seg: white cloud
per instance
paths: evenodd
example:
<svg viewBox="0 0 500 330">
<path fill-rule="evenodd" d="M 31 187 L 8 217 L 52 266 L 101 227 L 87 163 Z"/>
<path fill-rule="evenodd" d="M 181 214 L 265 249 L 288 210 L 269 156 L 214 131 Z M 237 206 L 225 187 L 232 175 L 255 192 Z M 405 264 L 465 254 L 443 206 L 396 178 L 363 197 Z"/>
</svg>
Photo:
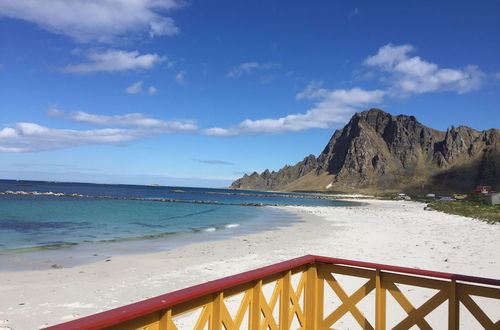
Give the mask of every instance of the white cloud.
<svg viewBox="0 0 500 330">
<path fill-rule="evenodd" d="M 416 94 L 439 91 L 454 91 L 461 94 L 479 89 L 481 85 L 484 75 L 476 66 L 470 65 L 460 69 L 455 69 L 441 68 L 436 64 L 423 60 L 418 56 L 411 57 L 407 54 L 414 51 L 414 47 L 410 45 L 401 45 L 397 46 L 389 44 L 380 48 L 376 55 L 367 58 L 364 62 L 366 66 L 378 68 L 389 76 L 382 78 L 390 83 L 390 91 L 392 95 L 401 95 Z"/>
<path fill-rule="evenodd" d="M 125 92 L 129 94 L 139 94 L 143 92 L 143 82 L 141 81 L 139 81 L 130 86 L 125 89 Z M 151 85 L 147 88 L 147 92 L 149 95 L 153 95 L 157 93 L 157 88 Z"/>
<path fill-rule="evenodd" d="M 299 114 L 293 114 L 279 118 L 273 118 L 254 120 L 247 119 L 235 126 L 228 128 L 221 128 L 217 127 L 203 130 L 203 134 L 218 136 L 231 136 L 264 133 L 265 134 L 272 134 L 301 131 L 313 128 L 326 128 L 335 123 L 344 123 L 360 107 L 371 106 L 381 102 L 387 92 L 380 90 L 373 90 L 369 91 L 358 88 L 354 88 L 349 90 L 342 89 L 330 90 L 320 88 L 321 83 L 316 82 L 312 82 L 305 90 L 297 95 L 297 99 L 312 99 L 317 100 L 313 107 L 306 112 Z"/>
<path fill-rule="evenodd" d="M 57 109 L 48 110 L 48 115 L 76 122 L 107 127 L 102 129 L 80 130 L 48 128 L 34 123 L 18 123 L 0 130 L 0 151 L 7 152 L 38 151 L 51 150 L 86 144 L 111 144 L 122 143 L 156 135 L 173 133 L 182 131 L 215 136 L 233 136 L 255 134 L 273 134 L 302 131 L 313 128 L 328 128 L 335 124 L 345 123 L 354 112 L 380 104 L 386 96 L 401 96 L 436 91 L 453 91 L 463 93 L 479 88 L 484 74 L 474 66 L 458 69 L 441 68 L 436 64 L 425 61 L 417 56 L 411 57 L 407 54 L 415 49 L 410 45 L 395 46 L 390 44 L 380 48 L 377 54 L 368 58 L 363 62 L 367 66 L 376 68 L 384 73 L 383 81 L 389 82 L 389 90 L 367 90 L 359 88 L 329 90 L 322 87 L 322 81 L 313 81 L 302 91 L 296 95 L 296 100 L 313 100 L 314 104 L 308 111 L 276 118 L 248 119 L 228 128 L 218 127 L 199 129 L 194 121 L 166 121 L 153 118 L 141 113 L 109 116 L 91 114 L 81 111 L 68 112 Z M 90 58 L 95 62 L 81 65 L 75 72 L 114 71 L 129 69 L 148 68 L 165 59 L 153 54 L 146 54 L 157 59 L 142 59 L 138 52 L 113 51 L 121 53 L 125 59 L 115 63 L 103 53 Z M 235 77 L 242 74 L 249 74 L 258 69 L 268 70 L 277 66 L 271 63 L 263 65 L 253 62 L 248 62 L 238 67 L 229 77 Z M 185 83 L 186 71 L 179 71 L 175 78 L 179 84 Z M 128 88 L 132 92 L 142 92 L 142 82 L 138 82 Z M 149 94 L 155 94 L 156 88 L 151 85 L 147 90 Z M 500 80 L 500 72 L 492 74 Z"/>
<path fill-rule="evenodd" d="M 228 72 L 226 76 L 229 77 L 233 78 L 241 75 L 245 73 L 248 74 L 250 73 L 259 67 L 259 63 L 255 62 L 247 62 L 233 68 L 230 72 Z"/>
<path fill-rule="evenodd" d="M 500 71 L 496 73 L 494 73 L 494 77 L 499 80 L 500 80 Z"/>
<path fill-rule="evenodd" d="M 131 70 L 140 70 L 151 69 L 156 65 L 166 60 L 166 57 L 163 57 L 156 54 L 146 54 L 140 55 L 138 51 L 133 51 L 113 50 L 114 49 L 101 52 L 92 52 L 87 56 L 90 62 L 71 65 L 62 68 L 63 72 L 79 74 L 85 74 L 95 72 L 115 72 Z"/>
<path fill-rule="evenodd" d="M 54 129 L 46 127 L 33 123 L 16 123 L 13 128 L 9 127 L 0 130 L 0 151 L 9 152 L 46 151 L 87 144 L 117 144 L 138 139 L 143 133 L 136 130 L 116 129 L 75 130 L 65 129 Z"/>
<path fill-rule="evenodd" d="M 151 95 L 153 95 L 157 93 L 157 88 L 153 86 L 150 86 L 148 89 L 148 93 Z"/>
<path fill-rule="evenodd" d="M 233 69 L 225 75 L 230 78 L 235 78 L 241 76 L 245 74 L 250 74 L 258 70 L 271 70 L 280 67 L 280 64 L 276 63 L 263 63 L 263 64 L 256 62 L 247 62 L 232 68 Z"/>
<path fill-rule="evenodd" d="M 12 127 L 6 127 L 0 131 L 0 151 L 7 152 L 20 152 L 53 150 L 82 145 L 99 144 L 119 144 L 158 135 L 180 132 L 189 132 L 208 135 L 225 136 L 231 136 L 253 134 L 272 134 L 301 131 L 312 128 L 326 128 L 333 123 L 345 122 L 357 108 L 378 103 L 383 99 L 385 92 L 378 90 L 369 91 L 356 88 L 348 90 L 339 89 L 335 90 L 328 90 L 320 87 L 321 83 L 313 82 L 302 92 L 296 95 L 298 99 L 309 99 L 316 100 L 314 107 L 304 113 L 294 114 L 279 118 L 270 118 L 255 120 L 248 119 L 235 126 L 227 128 L 213 128 L 202 130 L 198 128 L 195 122 L 187 120 L 166 121 L 153 118 L 141 113 L 135 113 L 110 116 L 93 114 L 81 111 L 68 112 L 55 108 L 48 111 L 48 116 L 96 126 L 106 126 L 101 129 L 78 130 L 72 129 L 55 129 L 42 126 L 35 123 L 17 123 Z"/>
<path fill-rule="evenodd" d="M 324 93 L 325 90 L 320 87 L 323 85 L 323 81 L 315 80 L 313 80 L 308 84 L 304 90 L 297 94 L 296 95 L 296 99 L 300 100 L 301 99 L 307 99 L 316 98 L 322 96 L 320 94 Z"/>
<path fill-rule="evenodd" d="M 359 14 L 360 12 L 359 8 L 356 7 L 348 16 L 349 20 L 350 19 L 355 16 Z"/>
<path fill-rule="evenodd" d="M 410 45 L 403 45 L 395 46 L 391 44 L 380 47 L 376 55 L 369 57 L 365 59 L 364 64 L 370 66 L 380 66 L 387 70 L 388 70 L 394 66 L 398 63 L 403 61 L 407 59 L 407 53 L 413 51 L 414 47 Z"/>
<path fill-rule="evenodd" d="M 17 123 L 12 127 L 7 127 L 0 130 L 0 152 L 21 152 L 54 150 L 83 145 L 109 144 L 114 145 L 159 135 L 180 132 L 197 132 L 198 126 L 193 121 L 167 121 L 155 119 L 139 113 L 111 116 L 96 115 L 80 111 L 72 112 L 67 112 L 57 109 L 50 109 L 47 114 L 52 117 L 57 117 L 72 121 L 99 126 L 109 126 L 101 129 L 78 130 L 70 129 L 55 129 L 28 122 Z"/>
<path fill-rule="evenodd" d="M 142 92 L 142 86 L 143 82 L 141 81 L 139 81 L 130 86 L 125 89 L 125 92 L 129 94 L 137 94 Z"/>
<path fill-rule="evenodd" d="M 173 68 L 174 66 L 177 62 L 175 61 L 168 60 L 170 61 L 167 61 L 166 67 L 169 69 Z"/>
<path fill-rule="evenodd" d="M 198 159 L 194 159 L 194 161 L 206 164 L 215 165 L 227 165 L 231 166 L 235 165 L 234 163 L 222 160 L 214 160 Z"/>
<path fill-rule="evenodd" d="M 76 122 L 100 126 L 108 126 L 112 127 L 121 126 L 146 128 L 152 130 L 156 129 L 158 132 L 169 133 L 176 131 L 193 131 L 197 129 L 196 124 L 192 121 L 167 121 L 151 118 L 143 113 L 135 113 L 123 115 L 108 116 L 91 114 L 83 111 L 76 111 L 68 112 L 57 109 L 50 109 L 47 114 L 51 117 L 57 117 Z"/>
<path fill-rule="evenodd" d="M 151 36 L 176 35 L 179 31 L 171 17 L 164 16 L 166 12 L 182 6 L 181 1 L 175 0 L 54 0 L 47 1 L 31 0 L 1 0 L 0 5 L 0 16 L 23 20 L 33 23 L 50 32 L 68 36 L 80 42 L 111 42 L 117 38 L 146 33 Z"/>
<path fill-rule="evenodd" d="M 181 71 L 177 73 L 175 77 L 176 82 L 180 85 L 183 85 L 187 83 L 186 80 L 185 75 L 186 77 L 186 73 L 185 71 Z"/>
</svg>

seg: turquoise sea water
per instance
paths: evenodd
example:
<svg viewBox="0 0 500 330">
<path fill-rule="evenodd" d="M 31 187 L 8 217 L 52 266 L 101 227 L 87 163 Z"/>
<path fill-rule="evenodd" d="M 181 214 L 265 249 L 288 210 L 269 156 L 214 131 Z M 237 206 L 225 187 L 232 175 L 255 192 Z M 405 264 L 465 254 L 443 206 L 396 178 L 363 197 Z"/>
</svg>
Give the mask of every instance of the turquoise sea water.
<svg viewBox="0 0 500 330">
<path fill-rule="evenodd" d="M 54 197 L 16 196 L 0 199 L 0 250 L 53 246 L 61 246 L 79 243 L 132 239 L 164 237 L 189 233 L 206 232 L 235 228 L 252 219 L 263 216 L 266 212 L 265 208 L 224 205 L 146 201 L 148 200 L 81 199 Z"/>
<path fill-rule="evenodd" d="M 162 250 L 200 240 L 218 239 L 270 229 L 290 224 L 297 220 L 295 216 L 281 209 L 258 206 L 265 205 L 305 205 L 338 206 L 350 204 L 346 202 L 319 198 L 315 195 L 271 193 L 267 192 L 218 189 L 121 185 L 106 185 L 75 183 L 55 183 L 24 181 L 0 180 L 0 259 L 21 260 L 38 251 L 68 251 L 73 255 L 96 255 L 95 247 L 114 246 L 113 255 L 119 250 L 124 253 L 147 252 Z"/>
</svg>

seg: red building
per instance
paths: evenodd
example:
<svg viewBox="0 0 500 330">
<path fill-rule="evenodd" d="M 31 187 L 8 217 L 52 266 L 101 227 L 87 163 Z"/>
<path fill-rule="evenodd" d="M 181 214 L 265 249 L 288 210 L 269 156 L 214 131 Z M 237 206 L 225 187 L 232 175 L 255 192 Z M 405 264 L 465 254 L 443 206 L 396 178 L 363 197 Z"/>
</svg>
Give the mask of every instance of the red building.
<svg viewBox="0 0 500 330">
<path fill-rule="evenodd" d="M 473 190 L 473 194 L 479 195 L 482 194 L 487 194 L 491 192 L 492 191 L 492 187 L 490 186 L 478 186 Z"/>
</svg>

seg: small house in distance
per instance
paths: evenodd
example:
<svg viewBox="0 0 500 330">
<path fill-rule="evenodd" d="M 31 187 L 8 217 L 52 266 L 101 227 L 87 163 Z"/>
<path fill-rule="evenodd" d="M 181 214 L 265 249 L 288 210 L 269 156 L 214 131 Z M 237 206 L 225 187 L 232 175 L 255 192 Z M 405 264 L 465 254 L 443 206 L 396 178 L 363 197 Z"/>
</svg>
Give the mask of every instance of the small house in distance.
<svg viewBox="0 0 500 330">
<path fill-rule="evenodd" d="M 486 196 L 486 203 L 490 205 L 500 205 L 500 192 L 496 193 L 493 193 Z"/>
<path fill-rule="evenodd" d="M 490 186 L 478 186 L 473 190 L 473 194 L 478 195 L 483 194 L 485 195 L 491 192 L 492 191 L 492 187 Z"/>
</svg>

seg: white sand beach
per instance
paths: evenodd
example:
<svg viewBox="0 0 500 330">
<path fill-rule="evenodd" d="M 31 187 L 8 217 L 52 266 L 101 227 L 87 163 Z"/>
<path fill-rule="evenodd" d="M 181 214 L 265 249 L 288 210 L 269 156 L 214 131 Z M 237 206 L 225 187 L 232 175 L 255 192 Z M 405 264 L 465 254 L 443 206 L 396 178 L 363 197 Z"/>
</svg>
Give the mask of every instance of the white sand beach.
<svg viewBox="0 0 500 330">
<path fill-rule="evenodd" d="M 112 257 L 107 261 L 67 268 L 38 271 L 0 273 L 0 329 L 33 329 L 63 322 L 141 300 L 200 283 L 308 254 L 313 254 L 432 270 L 494 278 L 500 278 L 500 225 L 492 225 L 469 218 L 424 210 L 425 204 L 408 201 L 363 200 L 364 205 L 355 207 L 285 207 L 290 211 L 300 216 L 302 220 L 290 226 L 275 230 L 231 238 L 220 241 L 194 243 L 161 253 Z"/>
</svg>

